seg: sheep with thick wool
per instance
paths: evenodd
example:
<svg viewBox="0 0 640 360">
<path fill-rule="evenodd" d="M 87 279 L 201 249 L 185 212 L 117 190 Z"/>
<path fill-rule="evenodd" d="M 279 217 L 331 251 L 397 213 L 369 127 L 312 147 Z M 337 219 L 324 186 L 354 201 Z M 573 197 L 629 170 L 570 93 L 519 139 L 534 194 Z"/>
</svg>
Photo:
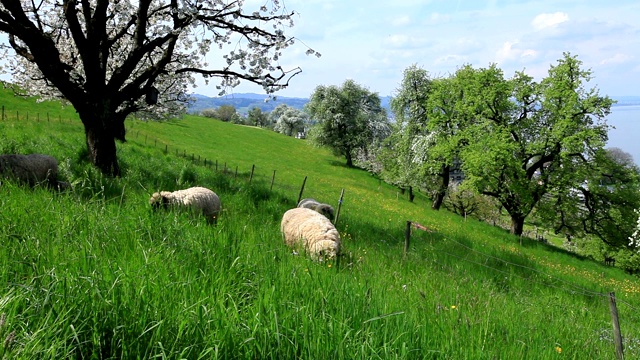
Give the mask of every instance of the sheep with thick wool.
<svg viewBox="0 0 640 360">
<path fill-rule="evenodd" d="M 293 247 L 301 247 L 315 260 L 322 260 L 335 258 L 340 252 L 340 236 L 335 227 L 328 218 L 314 210 L 306 208 L 293 208 L 284 213 L 281 223 L 281 232 L 286 245 Z"/>
<path fill-rule="evenodd" d="M 40 184 L 45 184 L 51 187 L 55 187 L 59 184 L 57 180 L 58 174 L 58 162 L 54 157 L 42 154 L 4 154 L 0 156 L 0 177 L 13 180 L 33 186 Z"/>
<path fill-rule="evenodd" d="M 319 202 L 314 199 L 310 198 L 305 198 L 298 203 L 298 208 L 306 208 L 314 210 L 319 213 L 331 220 L 334 219 L 334 209 L 331 205 Z"/>
<path fill-rule="evenodd" d="M 184 208 L 196 212 L 201 212 L 205 217 L 209 223 L 216 223 L 221 209 L 221 203 L 217 194 L 211 190 L 203 187 L 192 187 L 187 189 L 170 192 L 166 191 L 157 192 L 153 194 L 149 201 L 150 205 L 155 209 L 161 207 L 168 208 L 172 207 L 177 208 Z"/>
</svg>

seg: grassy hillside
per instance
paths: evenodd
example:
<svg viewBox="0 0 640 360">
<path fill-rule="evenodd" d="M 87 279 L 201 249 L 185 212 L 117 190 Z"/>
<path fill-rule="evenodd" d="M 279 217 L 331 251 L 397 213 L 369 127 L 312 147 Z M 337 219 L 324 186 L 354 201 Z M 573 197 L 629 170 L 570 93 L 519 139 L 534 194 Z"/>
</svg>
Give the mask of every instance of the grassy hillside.
<svg viewBox="0 0 640 360">
<path fill-rule="evenodd" d="M 179 358 L 366 359 L 375 358 L 430 359 L 546 359 L 551 358 L 612 359 L 615 355 L 606 293 L 615 291 L 627 358 L 640 357 L 640 281 L 619 271 L 537 242 L 515 238 L 503 230 L 443 211 L 432 212 L 424 195 L 411 204 L 404 195 L 365 172 L 344 167 L 343 160 L 305 142 L 260 129 L 189 116 L 183 120 L 161 123 L 127 122 L 129 142 L 117 145 L 124 176 L 118 179 L 104 178 L 86 162 L 83 129 L 71 112 L 67 121 L 0 120 L 0 152 L 38 152 L 54 154 L 60 162 L 61 176 L 75 187 L 68 193 L 53 193 L 44 188 L 28 189 L 5 182 L 0 189 L 0 358 L 38 359 Z M 295 205 L 305 175 L 307 179 L 304 195 L 336 206 L 342 189 L 345 195 L 337 228 L 342 236 L 344 253 L 339 262 L 315 263 L 283 246 L 278 225 L 283 212 Z M 195 185 L 208 186 L 220 195 L 224 210 L 217 227 L 208 226 L 204 220 L 184 213 L 152 212 L 147 199 L 155 190 L 173 190 Z M 403 255 L 405 225 L 408 219 L 427 226 L 432 232 L 413 231 L 409 254 Z M 41 105 L 26 100 L 10 111 L 37 113 Z M 0 102 L 10 102 L 8 94 L 0 94 Z M 250 184 L 249 177 L 253 165 L 256 171 Z"/>
</svg>

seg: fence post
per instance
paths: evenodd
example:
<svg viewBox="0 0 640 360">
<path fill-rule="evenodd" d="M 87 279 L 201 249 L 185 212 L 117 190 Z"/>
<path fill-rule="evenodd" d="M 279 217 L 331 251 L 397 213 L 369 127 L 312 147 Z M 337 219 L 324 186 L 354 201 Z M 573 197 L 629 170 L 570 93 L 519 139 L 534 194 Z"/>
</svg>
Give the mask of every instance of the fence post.
<svg viewBox="0 0 640 360">
<path fill-rule="evenodd" d="M 404 254 L 405 258 L 409 250 L 411 233 L 411 221 L 407 221 L 406 224 L 405 235 Z"/>
<path fill-rule="evenodd" d="M 253 164 L 252 167 L 249 180 L 249 183 L 251 183 L 254 173 L 255 168 L 255 164 Z"/>
<path fill-rule="evenodd" d="M 2 105 L 2 119 L 4 122 L 5 118 L 5 107 L 6 106 Z"/>
<path fill-rule="evenodd" d="M 344 191 L 345 191 L 343 187 L 338 203 L 338 208 L 335 217 L 334 221 L 334 225 L 337 224 L 339 217 L 343 201 Z"/>
<path fill-rule="evenodd" d="M 610 311 L 612 318 L 613 327 L 614 335 L 614 342 L 616 350 L 616 354 L 617 358 L 621 360 L 624 358 L 623 351 L 622 337 L 620 331 L 619 320 L 614 292 L 609 292 L 609 299 Z"/>
<path fill-rule="evenodd" d="M 274 184 L 276 172 L 276 170 L 274 170 L 273 173 L 272 179 L 270 187 L 270 190 L 271 192 Z"/>
<path fill-rule="evenodd" d="M 300 190 L 298 199 L 296 203 L 296 206 L 300 203 L 306 182 L 307 178 L 307 176 L 305 176 Z"/>
</svg>

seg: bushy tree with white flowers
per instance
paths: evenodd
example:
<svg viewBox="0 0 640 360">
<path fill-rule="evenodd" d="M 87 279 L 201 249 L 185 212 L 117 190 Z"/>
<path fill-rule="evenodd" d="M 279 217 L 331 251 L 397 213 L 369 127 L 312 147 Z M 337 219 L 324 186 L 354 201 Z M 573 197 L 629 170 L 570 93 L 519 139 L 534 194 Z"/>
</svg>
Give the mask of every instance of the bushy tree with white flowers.
<svg viewBox="0 0 640 360">
<path fill-rule="evenodd" d="M 274 131 L 284 134 L 288 136 L 293 136 L 304 130 L 305 124 L 309 121 L 309 116 L 304 112 L 295 108 L 288 106 L 285 104 L 280 104 L 269 115 L 269 117 L 274 124 L 275 122 Z"/>
<path fill-rule="evenodd" d="M 359 152 L 367 152 L 371 145 L 380 141 L 379 137 L 388 135 L 388 121 L 386 111 L 381 105 L 381 100 L 378 94 L 370 91 L 349 78 L 340 87 L 333 85 L 329 86 L 319 85 L 314 91 L 305 107 L 310 116 L 316 123 L 310 130 L 309 137 L 313 143 L 319 146 L 325 146 L 331 148 L 336 155 L 345 156 L 347 167 L 353 167 L 355 158 Z"/>
<path fill-rule="evenodd" d="M 129 115 L 143 110 L 157 114 L 169 114 L 180 110 L 179 103 L 187 99 L 188 88 L 195 84 L 195 75 L 220 79 L 219 90 L 224 91 L 237 85 L 243 80 L 262 85 L 268 94 L 287 86 L 292 77 L 301 72 L 299 68 L 285 69 L 277 65 L 284 49 L 294 44 L 295 38 L 286 36 L 284 30 L 292 25 L 293 12 L 287 11 L 278 0 L 267 0 L 264 5 L 251 12 L 244 10 L 244 0 L 155 0 L 115 0 L 38 0 L 34 1 L 0 0 L 0 32 L 8 35 L 2 47 L 6 61 L 2 70 L 11 74 L 15 83 L 29 95 L 39 95 L 42 99 L 63 98 L 74 106 L 84 126 L 90 160 L 106 175 L 120 176 L 115 140 L 125 141 L 124 119 Z M 223 60 L 218 66 L 209 64 L 207 57 L 211 53 Z M 320 55 L 309 48 L 307 54 Z"/>
</svg>

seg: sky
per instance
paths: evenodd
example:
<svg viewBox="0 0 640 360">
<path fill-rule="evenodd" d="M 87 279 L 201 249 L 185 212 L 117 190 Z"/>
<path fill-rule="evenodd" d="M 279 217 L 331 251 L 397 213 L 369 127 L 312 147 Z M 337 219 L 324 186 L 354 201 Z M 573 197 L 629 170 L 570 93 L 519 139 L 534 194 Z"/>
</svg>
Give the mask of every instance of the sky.
<svg viewBox="0 0 640 360">
<path fill-rule="evenodd" d="M 563 57 L 564 51 L 577 56 L 584 68 L 592 71 L 593 78 L 585 87 L 599 89 L 602 95 L 617 96 L 640 96 L 640 0 L 598 1 L 584 0 L 489 1 L 389 0 L 280 0 L 288 10 L 295 10 L 294 27 L 285 29 L 285 34 L 296 37 L 298 43 L 285 50 L 279 64 L 285 69 L 300 67 L 303 71 L 291 80 L 289 87 L 276 93 L 280 96 L 308 98 L 319 85 L 340 85 L 349 78 L 380 96 L 394 96 L 402 80 L 404 70 L 414 64 L 426 70 L 435 78 L 448 76 L 467 63 L 477 68 L 498 64 L 508 79 L 517 71 L 523 71 L 539 80 L 546 76 L 550 67 Z M 200 81 L 194 93 L 210 96 L 218 96 L 214 80 L 207 85 Z M 261 87 L 247 82 L 232 89 L 233 93 L 264 93 Z M 246 0 L 245 10 L 257 9 L 266 0 Z M 304 55 L 308 47 L 320 53 L 320 58 Z"/>
</svg>

